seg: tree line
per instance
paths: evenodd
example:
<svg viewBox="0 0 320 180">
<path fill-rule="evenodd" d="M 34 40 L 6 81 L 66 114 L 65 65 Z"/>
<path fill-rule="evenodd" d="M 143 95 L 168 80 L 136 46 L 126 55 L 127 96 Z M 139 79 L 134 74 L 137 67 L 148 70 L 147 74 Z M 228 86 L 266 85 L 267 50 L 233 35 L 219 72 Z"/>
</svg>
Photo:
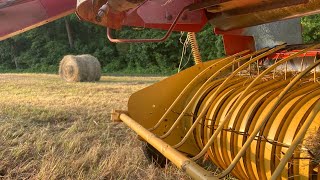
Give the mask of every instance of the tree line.
<svg viewBox="0 0 320 180">
<path fill-rule="evenodd" d="M 188 66 L 192 65 L 192 58 L 189 47 L 181 60 L 181 55 L 183 47 L 183 42 L 186 37 L 186 33 L 173 33 L 167 41 L 160 43 L 113 44 L 107 40 L 105 28 L 85 22 L 80 22 L 74 14 L 66 17 L 32 30 L 1 42 L 0 43 L 0 72 L 17 71 L 40 72 L 57 72 L 59 63 L 63 56 L 69 54 L 91 54 L 98 58 L 102 65 L 104 72 L 109 73 L 159 74 L 170 74 L 177 71 L 181 61 L 182 66 Z M 211 25 L 207 25 L 197 36 L 202 58 L 205 60 L 209 60 L 224 56 L 223 44 L 221 37 L 213 34 Z M 165 32 L 158 30 L 142 29 L 125 27 L 119 31 L 114 31 L 114 36 L 126 38 L 158 38 L 163 36 Z M 302 22 L 304 31 L 303 35 L 305 42 L 311 42 L 319 40 L 320 34 L 318 23 L 320 19 L 320 15 L 316 15 L 303 18 Z"/>
</svg>

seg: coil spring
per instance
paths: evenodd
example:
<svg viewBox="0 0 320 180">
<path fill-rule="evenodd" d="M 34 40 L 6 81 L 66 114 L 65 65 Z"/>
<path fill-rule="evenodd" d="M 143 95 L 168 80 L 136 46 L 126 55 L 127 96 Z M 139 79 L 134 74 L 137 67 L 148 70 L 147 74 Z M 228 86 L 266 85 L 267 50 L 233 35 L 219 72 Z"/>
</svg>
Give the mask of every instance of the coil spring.
<svg viewBox="0 0 320 180">
<path fill-rule="evenodd" d="M 188 32 L 188 38 L 191 45 L 192 51 L 192 52 L 194 59 L 195 64 L 200 64 L 202 62 L 201 55 L 199 49 L 199 48 L 196 37 L 196 33 L 194 32 Z"/>
</svg>

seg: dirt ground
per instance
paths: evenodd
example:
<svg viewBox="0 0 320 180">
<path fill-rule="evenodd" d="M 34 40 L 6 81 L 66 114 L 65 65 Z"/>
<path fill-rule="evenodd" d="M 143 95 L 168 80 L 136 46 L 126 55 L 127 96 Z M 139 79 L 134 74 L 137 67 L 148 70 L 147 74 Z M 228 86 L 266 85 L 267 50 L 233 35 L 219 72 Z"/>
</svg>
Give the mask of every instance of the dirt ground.
<svg viewBox="0 0 320 180">
<path fill-rule="evenodd" d="M 164 169 L 160 169 L 148 162 L 144 155 L 142 147 L 143 143 L 138 140 L 136 134 L 124 125 L 111 122 L 110 113 L 112 109 L 126 109 L 126 104 L 130 94 L 164 78 L 161 77 L 114 77 L 104 76 L 98 83 L 67 83 L 63 81 L 56 75 L 34 74 L 0 74 L 0 179 L 190 179 L 185 174 L 170 164 Z"/>
</svg>

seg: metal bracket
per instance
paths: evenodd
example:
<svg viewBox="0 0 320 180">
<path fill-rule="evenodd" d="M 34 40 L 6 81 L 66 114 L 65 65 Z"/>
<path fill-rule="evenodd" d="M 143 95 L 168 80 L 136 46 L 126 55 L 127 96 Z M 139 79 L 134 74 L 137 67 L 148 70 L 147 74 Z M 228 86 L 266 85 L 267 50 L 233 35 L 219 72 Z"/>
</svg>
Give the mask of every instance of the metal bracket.
<svg viewBox="0 0 320 180">
<path fill-rule="evenodd" d="M 187 10 L 188 10 L 189 6 L 187 6 L 181 10 L 175 19 L 165 35 L 165 36 L 159 39 L 116 39 L 112 37 L 111 32 L 111 30 L 108 26 L 107 31 L 107 36 L 110 41 L 114 43 L 136 43 L 153 42 L 162 42 L 166 40 L 171 35 L 173 30 L 182 14 Z"/>
<path fill-rule="evenodd" d="M 111 113 L 111 120 L 114 122 L 122 122 L 121 118 L 120 120 L 120 115 L 123 114 L 124 114 L 128 115 L 128 111 L 120 110 L 115 110 L 113 109 Z"/>
</svg>

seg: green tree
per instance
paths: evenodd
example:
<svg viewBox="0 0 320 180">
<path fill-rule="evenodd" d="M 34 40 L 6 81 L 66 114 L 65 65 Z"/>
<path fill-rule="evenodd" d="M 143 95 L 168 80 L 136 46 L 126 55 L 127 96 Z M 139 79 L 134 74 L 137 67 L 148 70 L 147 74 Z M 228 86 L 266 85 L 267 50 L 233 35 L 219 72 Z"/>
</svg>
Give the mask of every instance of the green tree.
<svg viewBox="0 0 320 180">
<path fill-rule="evenodd" d="M 320 39 L 320 28 L 319 24 L 320 20 L 320 15 L 316 14 L 318 15 L 314 15 L 302 18 L 303 33 L 303 36 L 304 42 L 312 42 L 319 41 Z"/>
<path fill-rule="evenodd" d="M 101 63 L 105 71 L 109 73 L 117 72 L 148 73 L 159 74 L 176 72 L 179 65 L 180 58 L 183 45 L 179 42 L 180 32 L 174 32 L 167 41 L 160 43 L 143 43 L 121 44 L 115 44 L 111 43 L 107 40 L 105 28 L 85 22 L 80 22 L 74 14 L 67 17 L 45 25 L 4 41 L 0 43 L 0 66 L 2 70 L 13 70 L 18 68 L 24 70 L 29 70 L 37 72 L 57 72 L 59 62 L 65 54 L 91 54 L 97 57 Z M 213 59 L 223 56 L 223 48 L 221 38 L 213 34 L 212 27 L 208 25 L 197 35 L 203 60 Z M 160 38 L 167 32 L 165 31 L 147 29 L 137 30 L 137 28 L 124 28 L 121 30 L 113 32 L 115 37 L 124 38 Z M 72 37 L 67 34 L 66 26 L 70 35 L 72 29 Z M 192 66 L 192 58 L 188 65 Z"/>
</svg>

